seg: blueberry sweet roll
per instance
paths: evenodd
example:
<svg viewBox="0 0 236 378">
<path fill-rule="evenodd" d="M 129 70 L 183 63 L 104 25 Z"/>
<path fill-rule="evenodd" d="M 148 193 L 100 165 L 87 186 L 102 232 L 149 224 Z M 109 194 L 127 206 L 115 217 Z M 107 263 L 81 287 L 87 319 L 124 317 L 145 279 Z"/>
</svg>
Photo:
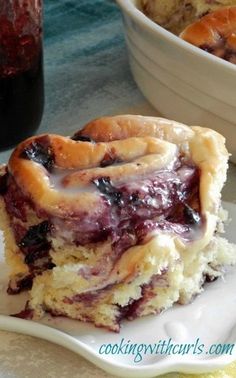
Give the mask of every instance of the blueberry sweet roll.
<svg viewBox="0 0 236 378">
<path fill-rule="evenodd" d="M 234 64 L 236 64 L 236 6 L 221 9 L 213 12 L 203 17 L 199 20 L 193 23 L 186 28 L 180 35 L 181 38 L 205 51 L 221 58 Z"/>
<path fill-rule="evenodd" d="M 177 303 L 188 303 L 194 296 L 202 291 L 204 282 L 212 280 L 221 275 L 223 266 L 236 263 L 236 248 L 218 235 L 223 227 L 224 213 L 221 208 L 221 190 L 226 179 L 228 155 L 224 145 L 224 138 L 213 130 L 199 127 L 189 127 L 176 122 L 159 118 L 125 115 L 98 119 L 91 122 L 71 138 L 57 135 L 41 135 L 26 140 L 15 149 L 7 166 L 3 169 L 1 179 L 1 202 L 2 214 L 1 221 L 5 239 L 6 258 L 12 271 L 8 290 L 9 294 L 16 294 L 23 290 L 30 290 L 27 309 L 35 319 L 47 312 L 56 315 L 62 315 L 94 324 L 118 332 L 121 320 L 159 313 Z"/>
</svg>

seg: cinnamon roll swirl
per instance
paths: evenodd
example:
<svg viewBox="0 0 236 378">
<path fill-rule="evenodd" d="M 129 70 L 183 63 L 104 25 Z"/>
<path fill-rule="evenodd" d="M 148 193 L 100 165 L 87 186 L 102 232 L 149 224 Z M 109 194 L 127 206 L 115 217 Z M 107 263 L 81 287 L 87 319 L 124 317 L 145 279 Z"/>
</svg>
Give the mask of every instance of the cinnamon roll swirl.
<svg viewBox="0 0 236 378">
<path fill-rule="evenodd" d="M 2 168 L 0 182 L 1 204 L 1 222 L 5 238 L 6 258 L 11 269 L 11 276 L 8 289 L 9 294 L 16 294 L 23 290 L 29 290 L 30 297 L 25 314 L 34 318 L 40 317 L 46 312 L 56 315 L 62 315 L 88 322 L 118 332 L 122 319 L 131 319 L 149 314 L 159 313 L 177 303 L 187 303 L 202 290 L 205 280 L 213 280 L 222 274 L 222 267 L 236 262 L 236 248 L 218 235 L 224 219 L 221 207 L 221 190 L 226 178 L 228 155 L 224 145 L 224 138 L 213 130 L 199 127 L 189 127 L 176 122 L 158 118 L 128 115 L 96 119 L 88 124 L 71 138 L 51 134 L 32 137 L 21 143 L 14 151 L 7 165 Z"/>
</svg>

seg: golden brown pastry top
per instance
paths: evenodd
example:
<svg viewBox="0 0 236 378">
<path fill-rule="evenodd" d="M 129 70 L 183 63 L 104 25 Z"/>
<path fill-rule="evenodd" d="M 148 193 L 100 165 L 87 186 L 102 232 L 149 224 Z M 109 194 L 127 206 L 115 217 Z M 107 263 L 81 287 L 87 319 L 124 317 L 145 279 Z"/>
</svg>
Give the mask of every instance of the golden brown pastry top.
<svg viewBox="0 0 236 378">
<path fill-rule="evenodd" d="M 126 182 L 131 177 L 141 177 L 164 168 L 170 169 L 180 154 L 192 160 L 201 170 L 200 186 L 201 208 L 203 214 L 211 213 L 216 217 L 219 207 L 220 193 L 226 177 L 228 154 L 224 145 L 224 138 L 216 132 L 206 128 L 196 127 L 191 127 L 172 121 L 159 118 L 130 115 L 112 117 L 104 117 L 91 122 L 75 135 L 75 139 L 92 138 L 92 142 L 86 141 L 74 140 L 70 138 L 56 135 L 45 135 L 32 137 L 23 142 L 16 148 L 11 157 L 8 166 L 9 173 L 13 176 L 18 186 L 32 201 L 36 207 L 56 216 L 71 216 L 78 211 L 99 211 L 98 202 L 100 193 L 89 183 L 98 177 L 110 177 L 114 183 Z"/>
<path fill-rule="evenodd" d="M 180 37 L 188 42 L 201 48 L 213 54 L 231 62 L 236 64 L 236 6 L 219 9 L 203 17 L 199 20 L 186 27 L 180 35 Z"/>
</svg>

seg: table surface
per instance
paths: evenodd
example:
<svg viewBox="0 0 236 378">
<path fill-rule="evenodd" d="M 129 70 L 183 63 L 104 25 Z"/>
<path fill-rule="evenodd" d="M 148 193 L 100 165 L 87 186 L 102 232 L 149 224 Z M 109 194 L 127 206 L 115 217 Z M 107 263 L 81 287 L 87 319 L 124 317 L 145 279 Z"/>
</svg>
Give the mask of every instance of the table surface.
<svg viewBox="0 0 236 378">
<path fill-rule="evenodd" d="M 157 111 L 150 106 L 141 94 L 133 80 L 130 72 L 122 28 L 122 22 L 120 13 L 113 0 L 44 0 L 45 8 L 44 31 L 45 38 L 44 49 L 46 101 L 43 119 L 38 133 L 49 132 L 71 135 L 88 121 L 96 117 L 107 114 L 118 114 L 127 113 L 149 115 L 158 115 Z M 107 378 L 112 376 L 97 368 L 81 357 L 59 346 L 34 338 L 7 332 L 0 332 L 0 378 L 35 378 L 40 377 Z M 232 188 L 235 184 L 236 168 L 231 165 L 228 183 L 224 190 L 224 199 L 236 202 L 236 194 L 232 192 Z M 204 375 L 205 378 L 235 378 L 236 366 L 224 373 L 220 372 L 216 375 Z M 11 151 L 0 152 L 0 163 L 6 162 Z M 173 378 L 182 378 L 178 373 L 164 377 Z"/>
</svg>

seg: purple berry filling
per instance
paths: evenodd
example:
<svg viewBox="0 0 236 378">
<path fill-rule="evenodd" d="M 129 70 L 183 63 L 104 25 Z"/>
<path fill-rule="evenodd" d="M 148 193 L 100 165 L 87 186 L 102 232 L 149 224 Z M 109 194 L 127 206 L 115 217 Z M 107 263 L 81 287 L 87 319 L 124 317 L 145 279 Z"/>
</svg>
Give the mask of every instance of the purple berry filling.
<svg viewBox="0 0 236 378">
<path fill-rule="evenodd" d="M 27 300 L 25 307 L 25 309 L 18 313 L 14 314 L 11 315 L 11 316 L 24 319 L 29 319 L 29 320 L 33 318 L 34 312 L 33 310 L 29 308 L 29 303 Z"/>
<path fill-rule="evenodd" d="M 7 186 L 8 174 L 6 171 L 6 173 L 0 176 L 0 195 L 4 195 L 7 191 Z"/>
<path fill-rule="evenodd" d="M 79 133 L 75 133 L 71 138 L 72 140 L 77 141 L 86 142 L 95 143 L 94 139 L 93 141 L 89 136 L 82 135 L 79 135 Z"/>
<path fill-rule="evenodd" d="M 13 295 L 20 293 L 22 291 L 29 290 L 31 289 L 34 275 L 33 274 L 29 274 L 29 275 L 22 277 L 24 278 L 19 278 L 18 280 L 14 280 L 14 282 L 12 282 L 10 281 L 7 291 L 8 294 Z"/>
<path fill-rule="evenodd" d="M 59 235 L 67 241 L 73 240 L 76 245 L 85 245 L 89 243 L 99 242 L 110 239 L 112 244 L 115 255 L 119 256 L 122 251 L 142 240 L 149 231 L 158 230 L 163 230 L 167 232 L 175 232 L 179 235 L 189 239 L 193 236 L 190 232 L 191 228 L 201 227 L 202 221 L 200 213 L 199 186 L 199 172 L 197 168 L 191 165 L 185 165 L 180 166 L 174 171 L 163 170 L 153 173 L 151 177 L 146 177 L 118 185 L 113 184 L 109 177 L 99 177 L 93 181 L 94 185 L 101 194 L 100 200 L 101 204 L 100 211 L 83 214 L 75 214 L 73 219 L 62 220 L 58 218 L 53 218 L 53 235 Z"/>
<path fill-rule="evenodd" d="M 44 136 L 37 138 L 37 140 L 33 141 L 30 145 L 25 148 L 21 154 L 20 157 L 26 159 L 31 160 L 42 165 L 49 171 L 51 171 L 54 165 L 55 158 L 47 136 Z"/>
<path fill-rule="evenodd" d="M 33 247 L 41 245 L 47 243 L 47 238 L 46 240 L 47 235 L 50 231 L 50 225 L 48 221 L 44 221 L 36 225 L 30 227 L 22 239 L 19 244 L 19 247 L 23 249 L 29 247 Z"/>
<path fill-rule="evenodd" d="M 75 213 L 63 218 L 41 215 L 44 211 L 35 207 L 31 200 L 24 195 L 10 174 L 6 181 L 7 190 L 3 194 L 7 211 L 10 217 L 16 241 L 24 257 L 24 261 L 29 267 L 30 274 L 40 274 L 45 270 L 54 268 L 49 254 L 51 247 L 49 236 L 64 238 L 65 243 L 79 245 L 84 245 L 110 240 L 112 252 L 109 252 L 109 260 L 112 264 L 117 261 L 123 252 L 134 245 L 143 243 L 147 237 L 151 237 L 152 233 L 162 231 L 174 233 L 188 241 L 195 237 L 193 231 L 202 227 L 204 223 L 201 214 L 199 195 L 199 185 L 200 173 L 197 167 L 192 164 L 179 160 L 172 170 L 163 169 L 145 177 L 134 178 L 125 183 L 116 184 L 108 177 L 99 177 L 93 181 L 95 192 L 101 193 L 96 211 L 92 208 L 90 213 Z M 27 212 L 31 208 L 42 221 L 38 224 L 27 228 L 23 226 L 27 221 Z M 33 158 L 50 168 L 51 166 L 47 159 L 44 163 L 41 153 L 36 152 Z M 19 283 L 19 287 L 24 287 L 24 283 Z"/>
</svg>

